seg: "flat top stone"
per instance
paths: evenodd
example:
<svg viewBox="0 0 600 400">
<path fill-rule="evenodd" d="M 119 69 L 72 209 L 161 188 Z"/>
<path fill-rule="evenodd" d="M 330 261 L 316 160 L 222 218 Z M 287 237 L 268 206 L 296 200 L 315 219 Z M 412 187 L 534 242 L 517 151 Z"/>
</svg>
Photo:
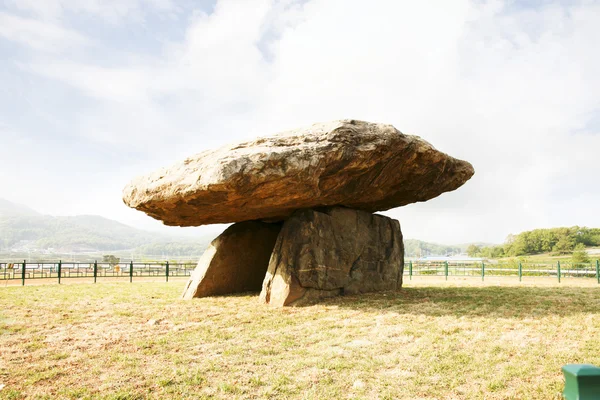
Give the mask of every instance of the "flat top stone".
<svg viewBox="0 0 600 400">
<path fill-rule="evenodd" d="M 162 221 L 167 225 L 184 226 L 197 226 L 206 224 L 239 222 L 249 220 L 282 220 L 298 209 L 337 205 L 371 212 L 382 211 L 416 202 L 425 201 L 461 187 L 475 172 L 470 163 L 452 157 L 435 149 L 432 145 L 417 136 L 405 135 L 390 125 L 351 120 L 341 120 L 316 124 L 308 127 L 202 152 L 172 166 L 135 179 L 124 188 L 123 199 L 126 204 Z"/>
</svg>

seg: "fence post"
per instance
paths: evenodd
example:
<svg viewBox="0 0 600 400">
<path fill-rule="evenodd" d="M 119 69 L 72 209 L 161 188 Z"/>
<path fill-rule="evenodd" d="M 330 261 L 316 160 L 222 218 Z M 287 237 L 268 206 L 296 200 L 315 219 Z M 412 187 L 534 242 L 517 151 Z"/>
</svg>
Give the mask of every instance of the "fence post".
<svg viewBox="0 0 600 400">
<path fill-rule="evenodd" d="M 482 281 L 484 281 L 485 273 L 485 265 L 483 261 L 482 260 L 481 271 L 481 275 Z"/>
<path fill-rule="evenodd" d="M 130 264 L 130 268 L 129 272 L 130 282 L 132 282 L 133 274 L 133 261 L 131 261 Z"/>
<path fill-rule="evenodd" d="M 600 388 L 600 368 L 590 364 L 567 364 L 562 367 L 563 375 L 564 373 L 565 384 L 563 392 L 563 398 L 566 400 L 589 400 L 598 399 L 598 395 Z"/>
<path fill-rule="evenodd" d="M 26 260 L 23 261 L 22 270 L 22 286 L 26 285 L 25 284 L 26 272 Z"/>
<path fill-rule="evenodd" d="M 445 261 L 445 280 L 448 280 L 448 263 L 449 262 Z"/>
<path fill-rule="evenodd" d="M 58 284 L 62 283 L 61 282 L 62 266 L 62 262 L 63 261 L 59 260 L 58 265 Z"/>
<path fill-rule="evenodd" d="M 596 275 L 598 284 L 600 284 L 600 260 L 596 260 Z"/>
<path fill-rule="evenodd" d="M 557 271 L 558 281 L 560 284 L 561 280 L 561 268 L 560 261 L 558 261 L 557 264 Z"/>
<path fill-rule="evenodd" d="M 412 261 L 409 261 L 409 279 L 412 280 L 413 270 L 413 266 Z"/>
<path fill-rule="evenodd" d="M 170 262 L 166 261 L 166 282 L 168 282 L 169 278 L 169 263 Z"/>
<path fill-rule="evenodd" d="M 522 280 L 522 264 L 523 263 L 519 262 L 519 267 L 518 271 L 519 279 L 520 283 Z"/>
<path fill-rule="evenodd" d="M 94 263 L 94 268 L 93 272 L 94 276 L 94 283 L 96 283 L 97 279 L 97 260 L 95 260 Z"/>
</svg>

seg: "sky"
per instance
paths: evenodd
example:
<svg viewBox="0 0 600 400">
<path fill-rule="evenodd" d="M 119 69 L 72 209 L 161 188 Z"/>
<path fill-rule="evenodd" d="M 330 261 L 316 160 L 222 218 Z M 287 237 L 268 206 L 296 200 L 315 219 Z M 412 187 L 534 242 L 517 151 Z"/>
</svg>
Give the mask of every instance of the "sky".
<svg viewBox="0 0 600 400">
<path fill-rule="evenodd" d="M 443 152 L 471 162 L 477 173 L 462 188 L 426 202 L 406 206 L 383 213 L 400 220 L 405 237 L 450 244 L 478 241 L 502 243 L 508 234 L 538 228 L 561 226 L 600 226 L 600 50 L 600 1 L 513 1 L 285 0 L 0 0 L 0 197 L 23 204 L 49 215 L 99 214 L 145 230 L 197 234 L 222 230 L 223 225 L 197 228 L 168 227 L 122 204 L 122 189 L 131 179 L 209 148 L 318 122 L 347 118 L 392 124 L 404 133 L 419 135 Z"/>
</svg>

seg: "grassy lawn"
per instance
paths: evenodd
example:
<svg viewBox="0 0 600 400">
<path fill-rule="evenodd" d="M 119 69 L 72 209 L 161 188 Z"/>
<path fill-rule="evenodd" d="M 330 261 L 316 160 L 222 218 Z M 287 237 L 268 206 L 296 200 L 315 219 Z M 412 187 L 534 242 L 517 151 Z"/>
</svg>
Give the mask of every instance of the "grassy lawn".
<svg viewBox="0 0 600 400">
<path fill-rule="evenodd" d="M 178 299 L 185 281 L 165 283 L 111 283 L 9 287 L 0 288 L 0 387 L 0 398 L 94 398 L 119 399 L 150 398 L 292 398 L 315 399 L 338 398 L 375 399 L 559 399 L 563 384 L 560 366 L 569 363 L 600 363 L 600 287 L 596 284 L 572 286 L 564 282 L 560 287 L 552 282 L 539 287 L 518 284 L 514 279 L 488 282 L 482 288 L 476 278 L 444 282 L 414 278 L 401 292 L 338 298 L 319 305 L 300 308 L 271 309 L 258 304 L 254 295 L 199 299 L 187 303 Z"/>
</svg>

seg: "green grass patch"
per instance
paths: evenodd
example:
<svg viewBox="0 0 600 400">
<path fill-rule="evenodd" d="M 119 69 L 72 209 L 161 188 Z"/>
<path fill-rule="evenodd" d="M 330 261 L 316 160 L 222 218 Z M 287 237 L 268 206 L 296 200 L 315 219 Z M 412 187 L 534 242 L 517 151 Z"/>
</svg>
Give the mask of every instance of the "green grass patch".
<svg viewBox="0 0 600 400">
<path fill-rule="evenodd" d="M 561 366 L 568 363 L 600 363 L 600 288 L 561 286 L 534 287 L 504 286 L 475 287 L 458 283 L 440 284 L 423 277 L 419 283 L 409 282 L 400 292 L 340 297 L 309 307 L 274 309 L 259 304 L 256 296 L 242 295 L 181 301 L 179 295 L 185 282 L 159 283 L 114 283 L 9 287 L 0 289 L 0 351 L 3 369 L 0 373 L 0 398 L 189 399 L 271 398 L 442 399 L 559 399 L 562 388 Z"/>
</svg>

